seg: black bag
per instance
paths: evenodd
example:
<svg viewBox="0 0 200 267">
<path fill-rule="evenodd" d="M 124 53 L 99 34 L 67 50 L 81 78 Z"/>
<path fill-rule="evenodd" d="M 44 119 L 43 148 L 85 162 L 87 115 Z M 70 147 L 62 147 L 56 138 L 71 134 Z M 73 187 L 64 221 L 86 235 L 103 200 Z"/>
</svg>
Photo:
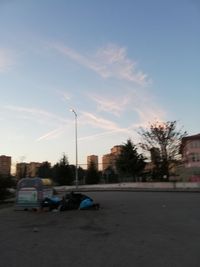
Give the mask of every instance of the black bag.
<svg viewBox="0 0 200 267">
<path fill-rule="evenodd" d="M 61 202 L 61 206 L 60 209 L 61 211 L 68 210 L 78 209 L 82 200 L 86 198 L 90 198 L 85 195 L 84 194 L 71 192 L 71 193 L 65 195 L 65 198 L 64 196 Z"/>
</svg>

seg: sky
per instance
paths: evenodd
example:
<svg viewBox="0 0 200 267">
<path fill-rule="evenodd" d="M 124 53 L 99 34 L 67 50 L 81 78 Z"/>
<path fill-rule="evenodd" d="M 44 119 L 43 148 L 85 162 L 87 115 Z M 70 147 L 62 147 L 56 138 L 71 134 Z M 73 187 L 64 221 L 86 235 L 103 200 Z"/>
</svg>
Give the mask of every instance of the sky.
<svg viewBox="0 0 200 267">
<path fill-rule="evenodd" d="M 75 114 L 69 110 L 74 109 L 77 114 L 78 146 L 78 161 L 81 166 L 86 163 L 87 156 L 93 154 L 98 155 L 100 163 L 102 155 L 107 154 L 114 145 L 124 144 L 129 138 L 136 144 L 141 140 L 138 134 L 139 127 L 147 128 L 153 121 L 178 121 L 178 126 L 191 134 L 199 134 L 200 94 L 200 2 L 195 0 L 73 0 L 0 0 L 0 155 L 11 156 L 13 167 L 17 162 L 48 161 L 54 164 L 59 161 L 65 152 L 71 165 L 75 163 Z"/>
</svg>

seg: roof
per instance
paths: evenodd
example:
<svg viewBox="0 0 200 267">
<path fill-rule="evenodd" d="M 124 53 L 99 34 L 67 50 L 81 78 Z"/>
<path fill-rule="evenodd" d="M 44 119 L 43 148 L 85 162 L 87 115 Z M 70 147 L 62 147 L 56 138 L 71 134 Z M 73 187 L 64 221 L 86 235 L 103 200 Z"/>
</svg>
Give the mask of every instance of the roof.
<svg viewBox="0 0 200 267">
<path fill-rule="evenodd" d="M 182 142 L 184 142 L 190 140 L 199 140 L 200 138 L 200 132 L 199 134 L 188 136 L 182 138 Z"/>
<path fill-rule="evenodd" d="M 182 155 L 184 147 L 186 142 L 189 141 L 196 140 L 200 140 L 200 132 L 199 134 L 188 136 L 182 138 L 182 142 L 180 148 L 180 152 Z"/>
</svg>

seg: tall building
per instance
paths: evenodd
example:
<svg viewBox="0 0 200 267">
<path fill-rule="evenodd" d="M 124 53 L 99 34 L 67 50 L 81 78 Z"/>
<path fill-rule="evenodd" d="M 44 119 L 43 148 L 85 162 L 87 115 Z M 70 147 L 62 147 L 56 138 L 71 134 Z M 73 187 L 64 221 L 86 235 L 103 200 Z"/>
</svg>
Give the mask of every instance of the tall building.
<svg viewBox="0 0 200 267">
<path fill-rule="evenodd" d="M 103 155 L 102 160 L 102 170 L 104 171 L 110 167 L 112 168 L 113 166 L 113 156 L 110 152 L 110 154 L 107 154 Z"/>
<path fill-rule="evenodd" d="M 9 156 L 1 155 L 0 158 L 0 175 L 5 176 L 9 176 L 11 173 L 11 157 Z"/>
<path fill-rule="evenodd" d="M 20 178 L 29 177 L 37 177 L 38 175 L 38 171 L 39 167 L 43 164 L 42 163 L 36 162 L 24 163 L 26 162 L 20 162 L 22 163 L 17 163 L 16 168 L 16 177 L 20 179 Z"/>
<path fill-rule="evenodd" d="M 117 157 L 121 154 L 123 147 L 123 145 L 117 145 L 113 147 L 112 147 L 109 154 L 107 154 L 103 155 L 102 160 L 102 170 L 104 171 L 110 167 L 111 168 L 116 171 L 116 168 L 115 164 Z"/>
<path fill-rule="evenodd" d="M 41 163 L 37 162 L 30 162 L 28 165 L 27 171 L 27 175 L 30 177 L 36 177 L 38 174 L 38 170 L 41 165 Z"/>
<path fill-rule="evenodd" d="M 29 163 L 22 162 L 21 163 L 17 163 L 16 166 L 16 176 L 18 179 L 25 178 L 27 176 L 28 164 Z"/>
<path fill-rule="evenodd" d="M 87 157 L 87 168 L 89 168 L 90 164 L 93 163 L 98 171 L 98 156 L 96 155 L 90 155 L 88 156 Z"/>
</svg>

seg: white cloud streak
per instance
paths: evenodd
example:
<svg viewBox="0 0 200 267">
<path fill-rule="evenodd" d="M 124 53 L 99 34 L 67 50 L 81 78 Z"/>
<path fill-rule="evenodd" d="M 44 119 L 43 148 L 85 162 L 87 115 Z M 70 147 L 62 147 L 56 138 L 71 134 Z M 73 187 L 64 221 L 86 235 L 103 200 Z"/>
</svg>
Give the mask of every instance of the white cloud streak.
<svg viewBox="0 0 200 267">
<path fill-rule="evenodd" d="M 108 97 L 103 97 L 99 95 L 95 94 L 97 95 L 89 95 L 89 96 L 97 105 L 97 107 L 98 111 L 102 111 L 110 113 L 118 117 L 122 114 L 124 110 L 128 107 L 130 103 L 130 99 L 128 96 L 124 95 L 121 97 L 112 97 L 112 99 Z"/>
<path fill-rule="evenodd" d="M 49 132 L 43 135 L 36 139 L 37 143 L 38 141 L 47 140 L 56 139 L 61 136 L 61 133 L 62 135 L 65 131 L 65 128 L 63 127 L 64 128 L 59 128 Z"/>
<path fill-rule="evenodd" d="M 4 107 L 6 108 L 6 109 L 21 113 L 24 117 L 25 118 L 30 118 L 25 116 L 30 115 L 34 116 L 40 120 L 43 118 L 52 120 L 53 118 L 53 121 L 61 123 L 66 123 L 70 121 L 66 119 L 61 117 L 54 114 L 41 109 L 31 108 L 15 106 L 8 105 Z"/>
<path fill-rule="evenodd" d="M 151 84 L 151 80 L 145 72 L 138 70 L 136 62 L 130 59 L 127 54 L 127 49 L 114 44 L 110 44 L 97 49 L 95 53 L 87 55 L 83 55 L 72 49 L 59 43 L 56 44 L 52 45 L 54 49 L 82 65 L 94 71 L 104 78 L 113 78 L 127 82 L 127 81 L 137 85 L 136 89 L 131 88 L 127 90 L 123 88 L 120 94 L 118 90 L 118 96 L 109 97 L 105 91 L 101 94 L 89 93 L 88 95 L 97 105 L 97 111 L 99 112 L 103 111 L 119 117 L 128 110 L 133 112 L 138 115 L 138 120 L 135 124 L 135 126 L 143 126 L 156 119 L 162 120 L 165 116 L 165 112 L 152 100 L 152 93 L 150 96 L 143 86 Z M 94 124 L 96 123 L 102 126 L 99 127 L 110 129 L 108 128 L 117 127 L 110 122 L 107 125 L 104 121 L 99 123 L 93 118 L 90 115 L 87 119 Z"/>
<path fill-rule="evenodd" d="M 115 123 L 114 122 L 103 118 L 95 115 L 92 113 L 86 112 L 82 112 L 81 114 L 80 122 L 85 125 L 89 125 L 95 128 L 103 129 L 106 130 L 110 131 L 114 133 L 115 132 L 121 132 L 130 133 L 128 129 L 129 128 L 123 128 L 119 126 Z"/>
<path fill-rule="evenodd" d="M 100 133 L 87 136 L 78 138 L 79 141 L 92 140 L 96 139 L 103 136 L 109 135 L 116 134 L 120 132 L 127 133 L 128 129 L 128 128 L 126 129 L 117 129 L 109 131 L 102 132 Z"/>
<path fill-rule="evenodd" d="M 91 55 L 83 55 L 70 48 L 59 43 L 50 45 L 55 49 L 61 53 L 82 65 L 94 71 L 102 77 L 105 78 L 115 78 L 128 81 L 133 82 L 142 86 L 146 85 L 150 83 L 150 79 L 148 77 L 144 72 L 137 69 L 137 63 L 127 57 L 126 47 L 120 47 L 114 44 L 110 44 L 101 48 L 97 50 L 95 54 Z"/>
<path fill-rule="evenodd" d="M 41 123 L 44 125 L 50 125 L 48 126 L 53 127 L 57 126 L 57 128 L 46 133 L 37 138 L 36 141 L 40 141 L 47 140 L 55 139 L 59 137 L 66 131 L 67 127 L 67 125 L 71 125 L 72 121 L 73 120 L 68 120 L 54 114 L 41 109 L 31 108 L 22 107 L 16 106 L 12 106 L 8 105 L 8 106 L 3 107 L 8 110 L 13 111 L 16 113 L 20 113 L 22 119 L 26 119 L 30 120 L 32 117 L 37 123 Z"/>
</svg>

